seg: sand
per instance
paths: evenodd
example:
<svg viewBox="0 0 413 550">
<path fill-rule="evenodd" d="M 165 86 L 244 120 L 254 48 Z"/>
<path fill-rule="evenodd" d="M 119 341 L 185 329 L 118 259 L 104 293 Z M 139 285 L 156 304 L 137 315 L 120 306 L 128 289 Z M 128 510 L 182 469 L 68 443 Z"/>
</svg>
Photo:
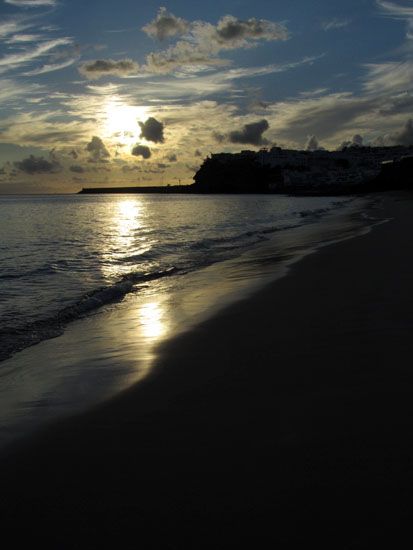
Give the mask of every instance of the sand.
<svg viewBox="0 0 413 550">
<path fill-rule="evenodd" d="M 366 235 L 323 248 L 294 265 L 288 276 L 262 289 L 251 298 L 233 305 L 204 323 L 163 345 L 152 376 L 112 401 L 88 413 L 59 423 L 0 459 L 2 538 L 12 536 L 7 548 L 25 548 L 39 542 L 41 548 L 124 548 L 163 549 L 234 548 L 244 544 L 253 548 L 377 548 L 379 544 L 400 549 L 402 537 L 409 537 L 413 513 L 413 274 L 413 198 L 410 194 L 385 195 L 383 214 L 392 219 Z"/>
</svg>

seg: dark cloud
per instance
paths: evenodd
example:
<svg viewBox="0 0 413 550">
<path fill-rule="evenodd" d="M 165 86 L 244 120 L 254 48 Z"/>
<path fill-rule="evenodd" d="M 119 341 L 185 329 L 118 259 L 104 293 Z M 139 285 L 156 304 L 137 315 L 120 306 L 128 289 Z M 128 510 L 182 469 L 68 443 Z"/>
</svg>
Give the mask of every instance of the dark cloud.
<svg viewBox="0 0 413 550">
<path fill-rule="evenodd" d="M 265 145 L 269 142 L 264 138 L 263 138 L 262 134 L 269 129 L 269 124 L 267 120 L 263 119 L 255 123 L 245 124 L 241 131 L 234 131 L 230 132 L 229 137 L 229 141 L 232 143 L 246 144 L 257 145 Z"/>
<path fill-rule="evenodd" d="M 85 171 L 85 170 L 82 166 L 78 165 L 71 165 L 69 169 L 71 172 L 78 173 L 84 173 Z"/>
<path fill-rule="evenodd" d="M 104 162 L 110 155 L 110 154 L 100 137 L 94 135 L 91 140 L 86 147 L 86 151 L 87 151 L 91 154 L 90 162 Z"/>
<path fill-rule="evenodd" d="M 215 30 L 218 42 L 225 43 L 229 43 L 232 47 L 236 47 L 239 43 L 249 39 L 252 40 L 284 40 L 288 38 L 288 33 L 285 27 L 282 25 L 266 20 L 252 18 L 247 20 L 241 20 L 229 15 L 220 19 Z"/>
<path fill-rule="evenodd" d="M 212 135 L 213 139 L 218 143 L 223 143 L 225 140 L 225 136 L 222 134 L 218 132 L 214 131 Z"/>
<path fill-rule="evenodd" d="M 167 160 L 170 162 L 177 162 L 178 160 L 178 159 L 176 154 L 171 154 L 167 156 Z"/>
<path fill-rule="evenodd" d="M 141 129 L 141 133 L 140 137 L 144 138 L 148 141 L 156 143 L 164 143 L 165 139 L 164 138 L 164 124 L 158 121 L 155 118 L 151 117 L 144 122 L 138 122 Z"/>
<path fill-rule="evenodd" d="M 109 59 L 101 59 L 84 63 L 79 67 L 79 71 L 81 74 L 89 79 L 98 79 L 104 76 L 112 75 L 122 77 L 128 76 L 132 74 L 137 74 L 139 71 L 139 65 L 135 62 L 129 59 L 125 59 L 117 61 Z"/>
<path fill-rule="evenodd" d="M 184 34 L 189 29 L 189 22 L 168 12 L 165 7 L 161 7 L 155 19 L 142 28 L 145 33 L 151 37 L 161 40 Z"/>
<path fill-rule="evenodd" d="M 17 161 L 12 164 L 17 168 L 17 169 L 30 175 L 43 173 L 43 174 L 60 172 L 62 168 L 59 162 L 55 160 L 49 161 L 41 157 L 37 157 L 31 154 L 30 157 L 26 158 L 21 161 Z"/>
<path fill-rule="evenodd" d="M 131 152 L 132 155 L 137 156 L 141 156 L 145 159 L 149 159 L 151 156 L 151 151 L 149 147 L 142 145 L 138 145 L 138 144 L 133 147 L 133 148 Z"/>
<path fill-rule="evenodd" d="M 401 130 L 392 134 L 386 137 L 385 141 L 390 145 L 397 145 L 408 146 L 413 145 L 413 120 L 409 119 Z"/>
<path fill-rule="evenodd" d="M 122 166 L 122 171 L 125 173 L 136 171 L 141 173 L 142 169 L 140 165 L 130 165 L 126 164 Z"/>
<path fill-rule="evenodd" d="M 357 134 L 355 135 L 354 135 L 351 141 L 345 141 L 340 145 L 339 150 L 342 150 L 348 147 L 362 147 L 363 145 L 363 138 L 361 135 Z"/>
</svg>

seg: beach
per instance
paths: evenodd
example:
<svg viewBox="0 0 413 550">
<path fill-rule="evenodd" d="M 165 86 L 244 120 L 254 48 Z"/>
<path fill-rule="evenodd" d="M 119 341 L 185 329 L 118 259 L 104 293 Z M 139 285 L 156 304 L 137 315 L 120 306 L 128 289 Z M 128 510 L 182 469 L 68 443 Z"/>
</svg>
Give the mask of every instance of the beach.
<svg viewBox="0 0 413 550">
<path fill-rule="evenodd" d="M 0 460 L 2 534 L 9 548 L 21 548 L 39 542 L 43 548 L 66 549 L 85 548 L 233 548 L 244 544 L 258 549 L 273 543 L 282 548 L 373 548 L 383 543 L 397 548 L 403 539 L 411 536 L 413 473 L 413 413 L 411 359 L 413 344 L 412 244 L 413 238 L 412 198 L 408 193 L 383 195 L 379 218 L 389 220 L 363 235 L 324 247 L 293 265 L 285 276 L 160 346 L 151 375 L 119 396 L 82 415 L 63 420 L 4 453 Z"/>
</svg>

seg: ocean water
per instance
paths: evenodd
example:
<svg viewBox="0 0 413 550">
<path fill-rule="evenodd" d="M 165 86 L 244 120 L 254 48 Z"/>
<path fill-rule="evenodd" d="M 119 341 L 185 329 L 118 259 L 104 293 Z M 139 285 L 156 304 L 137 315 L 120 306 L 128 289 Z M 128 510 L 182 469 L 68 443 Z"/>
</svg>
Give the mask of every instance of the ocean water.
<svg viewBox="0 0 413 550">
<path fill-rule="evenodd" d="M 81 196 L 0 196 L 0 445 L 54 419 L 88 407 L 113 395 L 141 379 L 150 371 L 159 343 L 196 323 L 263 282 L 284 274 L 288 264 L 324 244 L 353 236 L 368 229 L 375 222 L 364 217 L 365 200 L 352 198 L 267 196 L 115 195 Z"/>
<path fill-rule="evenodd" d="M 37 342 L 60 333 L 68 323 L 110 302 L 118 300 L 144 282 L 199 269 L 235 256 L 259 243 L 270 239 L 273 233 L 316 221 L 322 215 L 347 201 L 328 198 L 293 198 L 281 196 L 251 196 L 119 195 L 97 196 L 41 196 L 0 198 L 0 359 Z"/>
</svg>

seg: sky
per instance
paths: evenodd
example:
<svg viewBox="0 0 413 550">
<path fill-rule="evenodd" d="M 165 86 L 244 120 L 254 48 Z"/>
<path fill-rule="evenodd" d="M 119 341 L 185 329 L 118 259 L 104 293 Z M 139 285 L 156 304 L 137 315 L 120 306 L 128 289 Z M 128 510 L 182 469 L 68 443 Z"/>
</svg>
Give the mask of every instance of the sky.
<svg viewBox="0 0 413 550">
<path fill-rule="evenodd" d="M 380 145 L 413 144 L 413 0 L 211 0 L 201 3 L 185 0 L 156 2 L 149 0 L 0 0 L 0 193 L 67 193 L 91 186 L 191 184 L 193 176 L 207 154 L 277 146 L 300 149 L 322 147 L 333 150 L 345 143 Z"/>
</svg>

